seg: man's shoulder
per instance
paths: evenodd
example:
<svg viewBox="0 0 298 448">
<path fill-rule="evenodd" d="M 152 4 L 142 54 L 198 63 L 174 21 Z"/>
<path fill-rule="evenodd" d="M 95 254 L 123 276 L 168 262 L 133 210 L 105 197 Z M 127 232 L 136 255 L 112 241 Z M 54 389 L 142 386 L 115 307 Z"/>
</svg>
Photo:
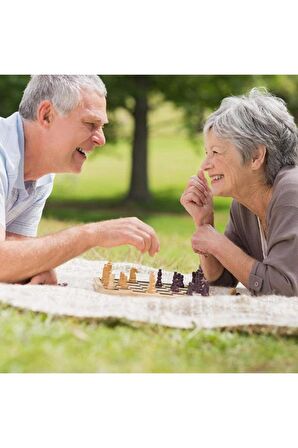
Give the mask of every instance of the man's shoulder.
<svg viewBox="0 0 298 448">
<path fill-rule="evenodd" d="M 11 139 L 16 141 L 17 143 L 18 137 L 18 126 L 20 118 L 19 114 L 20 113 L 16 112 L 15 113 L 6 118 L 0 117 L 0 145 L 5 146 Z"/>
</svg>

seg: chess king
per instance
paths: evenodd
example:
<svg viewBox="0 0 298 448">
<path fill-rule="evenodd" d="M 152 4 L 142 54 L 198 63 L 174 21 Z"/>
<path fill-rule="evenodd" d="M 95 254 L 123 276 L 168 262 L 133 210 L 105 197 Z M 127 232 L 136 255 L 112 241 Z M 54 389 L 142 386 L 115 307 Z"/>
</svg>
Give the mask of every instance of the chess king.
<svg viewBox="0 0 298 448">
<path fill-rule="evenodd" d="M 106 107 L 106 97 L 107 93 L 104 83 L 97 75 L 34 75 L 30 80 L 24 92 L 18 111 L 7 118 L 0 118 L 0 282 L 28 282 L 32 284 L 57 284 L 57 279 L 54 268 L 93 247 L 103 247 L 108 248 L 130 244 L 143 253 L 147 252 L 153 257 L 159 250 L 159 241 L 153 228 L 135 217 L 116 219 L 80 225 L 42 237 L 37 237 L 37 229 L 45 203 L 52 191 L 55 173 L 80 173 L 88 156 L 92 152 L 105 145 L 104 127 L 108 122 Z"/>
</svg>

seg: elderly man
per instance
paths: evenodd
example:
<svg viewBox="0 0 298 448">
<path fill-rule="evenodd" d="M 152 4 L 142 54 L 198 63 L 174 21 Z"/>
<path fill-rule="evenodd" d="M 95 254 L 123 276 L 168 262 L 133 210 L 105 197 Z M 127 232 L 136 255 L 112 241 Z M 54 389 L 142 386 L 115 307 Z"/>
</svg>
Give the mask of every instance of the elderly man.
<svg viewBox="0 0 298 448">
<path fill-rule="evenodd" d="M 18 112 L 5 119 L 0 119 L 0 282 L 22 282 L 56 284 L 57 280 L 54 268 L 72 258 L 95 246 L 108 248 L 128 244 L 132 245 L 142 252 L 148 252 L 152 257 L 159 249 L 159 242 L 153 229 L 135 217 L 111 220 L 80 225 L 43 237 L 36 237 L 37 229 L 46 200 L 50 194 L 53 186 L 53 173 L 61 173 L 65 172 L 80 173 L 87 156 L 94 148 L 105 144 L 104 125 L 108 122 L 106 110 L 106 89 L 99 76 L 69 76 L 59 75 L 51 76 L 40 75 L 32 77 L 25 90 Z"/>
</svg>

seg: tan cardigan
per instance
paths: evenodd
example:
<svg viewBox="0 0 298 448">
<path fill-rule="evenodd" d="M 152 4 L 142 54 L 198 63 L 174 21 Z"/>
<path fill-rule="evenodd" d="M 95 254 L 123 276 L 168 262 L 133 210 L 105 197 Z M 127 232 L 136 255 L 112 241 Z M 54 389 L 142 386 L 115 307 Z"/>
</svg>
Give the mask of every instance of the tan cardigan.
<svg viewBox="0 0 298 448">
<path fill-rule="evenodd" d="M 288 166 L 280 170 L 274 181 L 272 197 L 268 207 L 266 216 L 268 232 L 267 240 L 268 250 L 267 257 L 263 257 L 259 227 L 256 215 L 235 200 L 231 204 L 230 219 L 225 232 L 226 236 L 246 253 L 256 260 L 250 273 L 248 287 L 252 294 L 256 295 L 269 294 L 274 294 L 290 296 L 298 296 L 298 166 L 292 167 Z M 226 268 L 220 278 L 210 284 L 225 286 L 236 286 L 238 281 Z"/>
</svg>

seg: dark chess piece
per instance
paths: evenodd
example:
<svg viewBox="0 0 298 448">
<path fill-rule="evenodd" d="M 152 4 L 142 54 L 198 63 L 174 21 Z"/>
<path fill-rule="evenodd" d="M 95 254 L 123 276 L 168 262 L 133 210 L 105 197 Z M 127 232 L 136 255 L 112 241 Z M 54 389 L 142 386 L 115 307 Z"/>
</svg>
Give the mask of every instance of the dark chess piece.
<svg viewBox="0 0 298 448">
<path fill-rule="evenodd" d="M 175 280 L 174 278 L 170 288 L 172 292 L 179 292 L 178 280 L 176 276 Z"/>
<path fill-rule="evenodd" d="M 176 277 L 177 285 L 180 287 L 178 288 L 183 287 L 185 287 L 181 285 L 183 284 L 182 278 L 182 274 L 178 273 L 177 273 Z"/>
<path fill-rule="evenodd" d="M 180 274 L 180 278 L 179 287 L 184 288 L 184 278 L 183 274 Z"/>
<path fill-rule="evenodd" d="M 157 280 L 155 286 L 159 288 L 162 288 L 163 285 L 162 280 L 162 271 L 163 270 L 159 269 L 157 275 Z"/>
<path fill-rule="evenodd" d="M 202 281 L 201 291 L 201 295 L 204 296 L 209 296 L 209 285 L 207 281 L 205 280 L 206 281 Z"/>
<path fill-rule="evenodd" d="M 198 270 L 196 272 L 196 276 L 200 281 L 201 282 L 204 278 L 204 274 L 202 269 L 201 266 L 200 266 Z"/>
<path fill-rule="evenodd" d="M 193 294 L 193 283 L 191 282 L 189 282 L 188 287 L 186 293 L 186 295 L 188 295 L 192 296 Z"/>
</svg>

